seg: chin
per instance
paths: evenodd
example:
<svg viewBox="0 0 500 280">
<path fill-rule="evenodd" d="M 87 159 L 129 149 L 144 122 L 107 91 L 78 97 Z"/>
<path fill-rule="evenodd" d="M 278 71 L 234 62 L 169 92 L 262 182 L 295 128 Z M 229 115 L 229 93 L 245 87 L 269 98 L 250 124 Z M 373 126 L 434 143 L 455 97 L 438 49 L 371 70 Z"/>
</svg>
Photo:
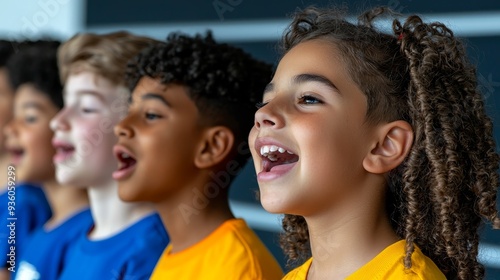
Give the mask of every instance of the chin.
<svg viewBox="0 0 500 280">
<path fill-rule="evenodd" d="M 261 192 L 260 199 L 260 201 L 263 207 L 267 212 L 275 214 L 281 214 L 286 213 L 286 211 L 282 200 L 279 200 L 277 196 L 269 194 L 265 195 Z"/>
<path fill-rule="evenodd" d="M 133 190 L 132 191 L 128 190 L 127 186 L 128 184 L 124 182 L 119 182 L 118 185 L 118 195 L 121 200 L 127 202 L 136 202 L 141 201 L 140 195 L 139 197 L 137 193 L 137 192 Z"/>
<path fill-rule="evenodd" d="M 75 178 L 74 179 L 74 174 L 72 174 L 71 170 L 69 170 L 65 168 L 56 168 L 56 173 L 55 171 L 56 176 L 55 176 L 58 183 L 61 184 L 65 185 L 86 186 L 85 184 L 79 184 Z"/>
</svg>

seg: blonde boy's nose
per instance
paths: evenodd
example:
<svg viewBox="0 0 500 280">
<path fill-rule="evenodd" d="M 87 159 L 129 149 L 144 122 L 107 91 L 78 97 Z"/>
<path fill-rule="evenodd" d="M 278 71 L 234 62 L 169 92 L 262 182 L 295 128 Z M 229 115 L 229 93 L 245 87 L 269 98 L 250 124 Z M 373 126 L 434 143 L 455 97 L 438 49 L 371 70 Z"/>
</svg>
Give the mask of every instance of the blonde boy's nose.
<svg viewBox="0 0 500 280">
<path fill-rule="evenodd" d="M 68 126 L 64 120 L 65 109 L 63 108 L 61 111 L 52 118 L 49 125 L 52 131 L 63 130 L 67 129 L 68 127 Z"/>
</svg>

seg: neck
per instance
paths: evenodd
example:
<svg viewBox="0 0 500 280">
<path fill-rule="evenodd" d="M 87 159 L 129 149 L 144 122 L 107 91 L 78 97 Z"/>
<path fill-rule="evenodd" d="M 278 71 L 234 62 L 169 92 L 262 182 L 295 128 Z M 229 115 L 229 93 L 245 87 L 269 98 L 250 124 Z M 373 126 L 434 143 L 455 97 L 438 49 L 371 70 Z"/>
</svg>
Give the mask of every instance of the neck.
<svg viewBox="0 0 500 280">
<path fill-rule="evenodd" d="M 305 217 L 308 225 L 313 261 L 309 272 L 308 279 L 344 279 L 353 273 L 371 260 L 387 247 L 400 239 L 393 230 L 385 210 L 384 193 L 382 189 L 364 195 L 360 194 L 353 196 L 353 200 L 343 203 L 328 213 L 320 215 Z"/>
<path fill-rule="evenodd" d="M 131 225 L 154 212 L 152 205 L 148 203 L 130 203 L 122 201 L 118 195 L 118 186 L 116 182 L 111 179 L 107 184 L 103 184 L 98 186 L 93 186 L 88 189 L 92 215 L 94 220 L 94 227 L 90 233 L 89 238 L 94 240 L 108 238 L 120 232 Z"/>
<path fill-rule="evenodd" d="M 226 190 L 220 190 L 219 194 L 214 198 L 210 198 L 204 195 L 203 188 L 208 181 L 201 180 L 201 182 L 194 183 L 189 186 L 183 186 L 181 191 L 172 196 L 167 200 L 155 205 L 168 232 L 173 253 L 181 251 L 199 242 L 209 235 L 227 220 L 234 218 L 229 206 Z"/>
<path fill-rule="evenodd" d="M 67 218 L 88 207 L 88 200 L 85 188 L 84 189 L 73 186 L 61 185 L 54 179 L 43 183 L 43 188 L 52 210 L 52 218 L 46 223 L 46 227 L 52 227 L 67 219 Z"/>
</svg>

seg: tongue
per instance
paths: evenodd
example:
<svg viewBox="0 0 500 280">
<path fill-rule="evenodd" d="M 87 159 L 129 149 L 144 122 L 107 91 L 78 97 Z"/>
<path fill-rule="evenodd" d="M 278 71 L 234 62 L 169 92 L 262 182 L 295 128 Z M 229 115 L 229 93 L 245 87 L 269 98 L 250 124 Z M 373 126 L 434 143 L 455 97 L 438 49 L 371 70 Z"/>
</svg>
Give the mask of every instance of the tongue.
<svg viewBox="0 0 500 280">
<path fill-rule="evenodd" d="M 121 161 L 123 164 L 120 169 L 121 170 L 122 170 L 134 165 L 136 162 L 137 161 L 131 158 L 122 158 Z"/>
<path fill-rule="evenodd" d="M 279 170 L 281 168 L 279 167 L 287 168 L 287 166 L 286 165 L 294 163 L 298 161 L 298 156 L 292 156 L 288 155 L 288 156 L 277 159 L 279 160 L 273 161 L 266 159 L 264 161 L 264 166 L 263 166 L 265 171 L 268 172 L 275 170 Z"/>
<path fill-rule="evenodd" d="M 277 170 L 283 169 L 288 167 L 287 165 L 294 163 L 295 162 L 290 162 L 286 163 L 284 162 L 279 164 L 273 165 L 271 165 L 268 172 L 275 171 L 279 171 Z"/>
</svg>

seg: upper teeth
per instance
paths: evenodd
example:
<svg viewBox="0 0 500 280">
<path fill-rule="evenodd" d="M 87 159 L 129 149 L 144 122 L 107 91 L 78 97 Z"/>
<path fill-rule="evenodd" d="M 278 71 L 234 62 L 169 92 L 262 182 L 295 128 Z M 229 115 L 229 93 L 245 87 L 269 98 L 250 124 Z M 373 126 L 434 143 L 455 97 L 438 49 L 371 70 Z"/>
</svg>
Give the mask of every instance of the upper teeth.
<svg viewBox="0 0 500 280">
<path fill-rule="evenodd" d="M 129 156 L 128 154 L 123 152 L 121 155 L 122 158 L 130 158 L 130 154 Z"/>
<path fill-rule="evenodd" d="M 278 151 L 280 153 L 284 153 L 285 151 L 290 154 L 293 154 L 293 152 L 287 150 L 281 147 L 279 147 L 275 145 L 265 145 L 260 148 L 260 154 L 263 156 L 268 156 L 270 153 Z"/>
</svg>

